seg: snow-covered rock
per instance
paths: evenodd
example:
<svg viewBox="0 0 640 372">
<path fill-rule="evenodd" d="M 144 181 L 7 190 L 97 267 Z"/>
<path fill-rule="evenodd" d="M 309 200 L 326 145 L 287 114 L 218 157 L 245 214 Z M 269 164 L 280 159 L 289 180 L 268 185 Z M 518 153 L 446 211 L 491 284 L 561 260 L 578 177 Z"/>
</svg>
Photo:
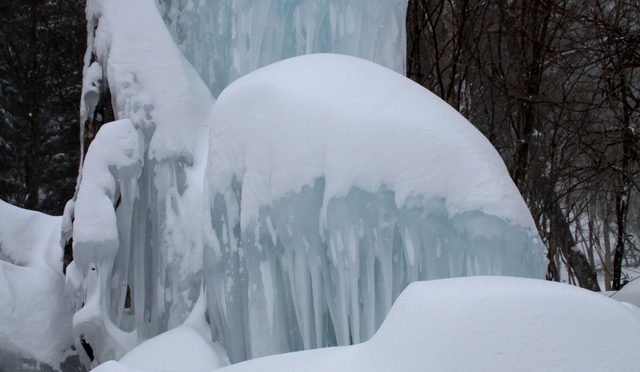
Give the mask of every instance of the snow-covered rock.
<svg viewBox="0 0 640 372">
<path fill-rule="evenodd" d="M 214 108 L 207 175 L 208 220 L 205 224 L 205 275 L 214 335 L 221 339 L 233 361 L 293 350 L 364 341 L 373 335 L 397 295 L 412 281 L 466 275 L 509 275 L 541 278 L 544 273 L 543 249 L 526 206 L 495 149 L 468 121 L 438 97 L 397 73 L 365 60 L 341 55 L 319 54 L 296 57 L 267 66 L 237 80 L 221 93 Z"/>
</svg>

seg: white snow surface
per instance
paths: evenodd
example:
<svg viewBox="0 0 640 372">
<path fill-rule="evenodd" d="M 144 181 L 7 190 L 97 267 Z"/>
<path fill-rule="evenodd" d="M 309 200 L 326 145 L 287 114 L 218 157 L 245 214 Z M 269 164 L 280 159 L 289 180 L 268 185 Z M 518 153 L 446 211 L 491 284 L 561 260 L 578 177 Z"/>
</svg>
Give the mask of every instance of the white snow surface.
<svg viewBox="0 0 640 372">
<path fill-rule="evenodd" d="M 143 371 L 166 372 L 176 371 L 185 372 L 207 372 L 229 364 L 222 356 L 225 352 L 218 346 L 217 350 L 201 335 L 191 327 L 185 326 L 179 326 L 146 341 L 136 347 L 123 356 L 118 362 L 110 361 L 101 365 L 92 371 L 98 372 L 115 371 Z"/>
<path fill-rule="evenodd" d="M 90 61 L 91 53 L 95 54 L 106 78 L 114 99 L 114 106 L 117 118 L 129 118 L 137 126 L 152 126 L 153 133 L 149 147 L 150 158 L 159 160 L 194 153 L 194 150 L 206 146 L 206 140 L 202 140 L 206 133 L 207 117 L 213 100 L 207 88 L 176 46 L 160 16 L 153 0 L 88 0 L 87 8 L 88 27 L 97 26 L 94 37 L 90 42 L 85 60 L 86 69 L 85 78 L 93 82 L 98 76 L 91 67 Z"/>
<path fill-rule="evenodd" d="M 69 299 L 65 291 L 62 269 L 62 248 L 60 244 L 60 230 L 61 218 L 19 208 L 0 200 L 0 351 L 13 353 L 15 357 L 35 360 L 53 367 L 59 367 L 72 343 L 71 332 L 71 323 L 72 313 Z M 0 368 L 4 362 L 0 359 Z"/>
<path fill-rule="evenodd" d="M 640 308 L 640 279 L 636 279 L 631 281 L 618 291 L 613 293 L 610 297 L 619 301 L 628 303 Z"/>
<path fill-rule="evenodd" d="M 358 345 L 302 351 L 254 359 L 219 369 L 226 372 L 287 371 L 375 372 L 450 371 L 636 371 L 640 369 L 637 350 L 640 345 L 640 309 L 623 304 L 596 293 L 565 284 L 540 280 L 505 277 L 467 277 L 413 283 L 399 296 L 380 329 L 371 340 Z M 100 367 L 101 372 L 133 372 L 137 370 L 112 363 Z"/>
<path fill-rule="evenodd" d="M 228 365 L 229 361 L 224 350 L 219 344 L 211 342 L 208 327 L 205 318 L 206 306 L 205 297 L 202 293 L 189 317 L 183 324 L 148 340 L 134 348 L 122 357 L 118 362 L 112 361 L 102 364 L 93 371 L 144 371 L 167 372 L 171 371 L 192 372 L 199 372 L 210 371 Z"/>
<path fill-rule="evenodd" d="M 366 371 L 370 372 L 403 371 L 533 371 L 579 371 L 594 370 L 637 371 L 640 367 L 636 349 L 640 346 L 640 309 L 632 309 L 598 294 L 569 285 L 539 280 L 499 277 L 469 277 L 413 283 L 409 286 L 397 300 L 377 334 L 369 341 L 359 345 L 292 353 L 252 360 L 222 369 L 229 372 L 252 371 Z"/>
<path fill-rule="evenodd" d="M 131 192 L 141 171 L 142 157 L 138 135 L 130 120 L 124 119 L 103 125 L 98 132 L 88 151 L 82 170 L 83 175 L 74 207 L 75 219 L 73 227 L 74 262 L 85 274 L 91 264 L 95 265 L 114 258 L 119 246 L 117 220 L 114 207 L 117 197 L 132 197 L 136 195 L 126 195 L 127 191 Z"/>
<path fill-rule="evenodd" d="M 378 65 L 358 58 L 332 54 L 317 54 L 292 58 L 262 68 L 230 85 L 220 96 L 214 111 L 214 124 L 211 134 L 209 179 L 212 190 L 223 191 L 228 188 L 234 175 L 242 185 L 242 228 L 256 217 L 261 206 L 268 205 L 290 192 L 299 192 L 303 186 L 311 186 L 316 178 L 325 176 L 324 211 L 330 199 L 345 196 L 355 186 L 371 192 L 377 191 L 384 185 L 395 191 L 396 206 L 402 206 L 411 195 L 444 199 L 450 217 L 466 211 L 480 211 L 500 217 L 518 226 L 535 231 L 535 226 L 528 210 L 498 154 L 486 138 L 455 110 L 432 93 L 401 75 Z"/>
</svg>

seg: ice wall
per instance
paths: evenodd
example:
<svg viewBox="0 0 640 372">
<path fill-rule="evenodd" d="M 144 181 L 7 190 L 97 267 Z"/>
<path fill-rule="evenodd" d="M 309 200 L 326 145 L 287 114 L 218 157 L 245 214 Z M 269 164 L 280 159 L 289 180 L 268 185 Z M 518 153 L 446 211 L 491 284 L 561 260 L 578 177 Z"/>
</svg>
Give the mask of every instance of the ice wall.
<svg viewBox="0 0 640 372">
<path fill-rule="evenodd" d="M 544 271 L 543 249 L 526 206 L 495 149 L 469 122 L 439 98 L 397 73 L 362 59 L 340 55 L 318 54 L 288 59 L 258 70 L 232 83 L 220 96 L 214 108 L 207 175 L 208 220 L 205 224 L 205 275 L 213 335 L 222 340 L 232 361 L 301 349 L 361 342 L 372 336 L 397 295 L 411 281 L 469 275 L 507 275 L 543 278 Z"/>
<path fill-rule="evenodd" d="M 405 64 L 405 23 L 407 0 L 230 0 L 218 1 L 190 0 L 156 0 L 171 32 L 186 57 L 195 67 L 215 96 L 232 81 L 260 67 L 286 58 L 309 53 L 330 52 L 358 56 L 403 73 Z"/>
<path fill-rule="evenodd" d="M 110 91 L 117 121 L 103 126 L 90 147 L 82 169 L 80 186 L 75 206 L 75 220 L 73 225 L 74 257 L 70 276 L 75 278 L 78 311 L 74 318 L 74 332 L 78 349 L 88 365 L 89 354 L 81 344 L 81 338 L 93 348 L 94 363 L 118 357 L 143 340 L 181 324 L 188 315 L 200 292 L 202 263 L 202 185 L 206 160 L 209 114 L 214 101 L 209 91 L 173 42 L 153 0 L 91 0 L 87 2 L 88 46 L 85 62 L 82 108 L 83 122 L 94 110 L 99 95 Z"/>
<path fill-rule="evenodd" d="M 93 113 L 98 97 L 109 89 L 117 122 L 105 125 L 89 148 L 73 213 L 74 260 L 67 274 L 78 309 L 73 321 L 76 346 L 88 365 L 119 357 L 136 344 L 182 323 L 196 301 L 204 275 L 212 336 L 224 344 L 232 361 L 279 352 L 364 341 L 372 335 L 400 291 L 411 281 L 460 275 L 499 274 L 539 277 L 544 273 L 542 249 L 528 211 L 494 149 L 466 120 L 435 96 L 388 69 L 351 57 L 324 54 L 291 59 L 259 70 L 227 87 L 216 106 L 209 90 L 175 44 L 153 0 L 89 0 L 87 6 L 89 36 L 83 85 L 82 118 Z M 226 2 L 178 1 L 160 3 L 173 33 L 216 95 L 229 82 L 263 65 L 294 54 L 331 50 L 364 56 L 400 71 L 404 62 L 404 2 L 326 1 L 237 1 Z"/>
</svg>

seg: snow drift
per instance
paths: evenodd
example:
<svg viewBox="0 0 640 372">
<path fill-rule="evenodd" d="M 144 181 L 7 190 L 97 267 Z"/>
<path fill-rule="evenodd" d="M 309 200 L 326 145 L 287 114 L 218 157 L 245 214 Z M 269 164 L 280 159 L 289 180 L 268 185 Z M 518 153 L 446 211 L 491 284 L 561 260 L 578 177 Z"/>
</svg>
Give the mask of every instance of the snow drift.
<svg viewBox="0 0 640 372">
<path fill-rule="evenodd" d="M 320 54 L 293 58 L 262 68 L 238 80 L 222 92 L 214 108 L 207 175 L 210 225 L 205 240 L 205 275 L 213 333 L 222 340 L 233 361 L 286 351 L 361 342 L 372 336 L 396 297 L 411 281 L 470 275 L 504 275 L 543 277 L 543 250 L 530 215 L 497 152 L 481 134 L 457 112 L 434 95 L 399 74 L 362 59 L 340 55 Z"/>
<path fill-rule="evenodd" d="M 596 293 L 564 284 L 539 280 L 498 277 L 470 277 L 413 283 L 399 297 L 379 330 L 371 340 L 359 345 L 298 352 L 256 359 L 219 370 L 227 372 L 260 371 L 333 371 L 391 372 L 396 371 L 508 371 L 512 370 L 535 371 L 636 371 L 640 369 L 636 351 L 640 342 L 640 309 L 627 307 L 623 304 Z"/>
<path fill-rule="evenodd" d="M 60 244 L 60 234 L 61 218 L 19 208 L 0 200 L 0 369 L 17 369 L 23 366 L 22 360 L 34 360 L 53 367 L 58 367 L 73 344 L 71 330 L 72 313 L 71 302 L 65 291 L 65 279 L 62 272 L 62 248 Z"/>
<path fill-rule="evenodd" d="M 640 369 L 640 362 L 637 358 L 637 348 L 640 343 L 640 309 L 623 304 L 596 293 L 564 284 L 538 280 L 504 277 L 469 277 L 413 283 L 399 296 L 379 330 L 371 340 L 358 345 L 303 351 L 255 359 L 219 369 L 225 372 L 245 372 L 264 371 L 352 372 L 495 371 L 636 371 Z M 96 372 L 136 372 L 143 371 L 126 366 L 125 361 L 103 364 Z M 171 350 L 158 347 L 155 352 L 139 359 L 140 364 L 148 363 L 153 364 L 158 355 L 171 354 Z M 168 362 L 176 372 L 189 370 L 187 362 L 177 366 Z M 198 359 L 197 354 L 189 357 Z"/>
</svg>

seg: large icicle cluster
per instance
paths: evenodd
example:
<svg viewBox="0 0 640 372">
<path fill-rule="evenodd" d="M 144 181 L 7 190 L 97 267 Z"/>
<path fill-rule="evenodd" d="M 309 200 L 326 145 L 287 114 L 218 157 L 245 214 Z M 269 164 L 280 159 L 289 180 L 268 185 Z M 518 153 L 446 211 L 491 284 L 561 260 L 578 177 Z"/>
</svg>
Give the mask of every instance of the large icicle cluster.
<svg viewBox="0 0 640 372">
<path fill-rule="evenodd" d="M 544 270 L 542 248 L 530 215 L 497 152 L 481 134 L 456 111 L 428 91 L 393 71 L 354 57 L 320 54 L 293 58 L 267 66 L 234 82 L 221 94 L 215 106 L 210 141 L 208 186 L 210 229 L 205 242 L 205 273 L 213 331 L 223 340 L 232 361 L 293 350 L 364 341 L 373 335 L 395 298 L 411 281 L 467 275 L 504 275 L 542 277 Z"/>
<path fill-rule="evenodd" d="M 87 365 L 119 357 L 138 343 L 184 323 L 200 293 L 204 278 L 211 335 L 222 342 L 233 362 L 279 352 L 364 341 L 374 334 L 395 298 L 411 281 L 463 275 L 496 274 L 539 277 L 543 274 L 542 249 L 528 212 L 497 154 L 485 138 L 448 105 L 393 71 L 358 58 L 328 54 L 299 57 L 265 67 L 231 84 L 215 105 L 209 90 L 174 42 L 153 0 L 88 0 L 87 9 L 89 38 L 85 64 L 82 119 L 92 116 L 101 94 L 109 89 L 117 121 L 103 126 L 91 145 L 83 166 L 77 200 L 67 211 L 75 217 L 73 225 L 74 258 L 67 275 L 77 308 L 72 324 L 76 347 Z M 233 80 L 265 64 L 293 55 L 328 50 L 362 56 L 402 72 L 406 1 L 197 1 L 179 0 L 161 4 L 174 35 L 216 94 Z"/>
<path fill-rule="evenodd" d="M 77 305 L 82 307 L 74 316 L 74 330 L 78 350 L 85 350 L 86 343 L 93 349 L 85 357 L 93 353 L 97 363 L 119 357 L 139 342 L 182 323 L 189 313 L 200 292 L 202 263 L 202 188 L 207 148 L 207 125 L 214 100 L 206 87 L 175 45 L 159 13 L 153 0 L 89 0 L 87 6 L 89 39 L 85 65 L 82 118 L 90 117 L 101 93 L 110 90 L 117 122 L 103 125 L 91 146 L 83 165 L 73 224 L 74 262 L 70 267 L 71 276 L 77 277 Z"/>
<path fill-rule="evenodd" d="M 156 0 L 178 45 L 216 96 L 232 81 L 260 67 L 287 58 L 308 53 L 339 53 L 362 57 L 402 73 L 405 65 L 405 23 L 407 0 L 243 0 L 221 1 L 181 0 Z"/>
</svg>

